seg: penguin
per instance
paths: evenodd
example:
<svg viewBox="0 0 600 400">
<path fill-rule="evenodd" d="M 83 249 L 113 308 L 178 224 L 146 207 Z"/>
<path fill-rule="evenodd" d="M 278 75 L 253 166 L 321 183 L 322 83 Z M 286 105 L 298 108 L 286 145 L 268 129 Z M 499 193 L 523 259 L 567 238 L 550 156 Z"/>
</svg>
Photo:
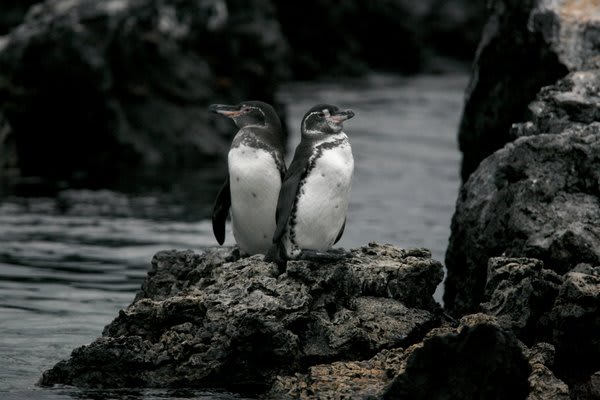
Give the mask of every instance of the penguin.
<svg viewBox="0 0 600 400">
<path fill-rule="evenodd" d="M 276 216 L 277 225 L 273 238 L 273 245 L 265 257 L 265 261 L 276 261 L 280 266 L 290 259 L 300 259 L 316 261 L 334 261 L 349 255 L 342 249 L 337 251 L 329 249 L 340 240 L 345 228 L 349 194 L 351 187 L 354 165 L 352 150 L 347 136 L 343 131 L 343 122 L 355 116 L 353 110 L 340 110 L 336 105 L 320 104 L 313 107 L 304 115 L 301 125 L 301 142 L 297 147 L 292 161 L 284 178 L 278 199 Z"/>
<path fill-rule="evenodd" d="M 225 239 L 225 228 L 227 216 L 230 211 L 234 237 L 243 255 L 265 254 L 271 245 L 276 225 L 276 208 L 283 177 L 286 171 L 283 155 L 284 149 L 282 125 L 277 114 L 271 105 L 258 101 L 246 101 L 236 105 L 228 105 L 216 104 L 210 105 L 209 110 L 232 119 L 239 129 L 232 142 L 228 155 L 228 175 L 216 198 L 213 209 L 212 220 L 213 233 L 218 243 L 222 245 Z"/>
</svg>

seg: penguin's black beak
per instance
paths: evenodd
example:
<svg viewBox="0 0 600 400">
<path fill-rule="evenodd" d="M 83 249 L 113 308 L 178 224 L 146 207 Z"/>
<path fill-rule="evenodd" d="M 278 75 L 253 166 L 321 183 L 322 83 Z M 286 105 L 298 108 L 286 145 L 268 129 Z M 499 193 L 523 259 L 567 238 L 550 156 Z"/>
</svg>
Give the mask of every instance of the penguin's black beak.
<svg viewBox="0 0 600 400">
<path fill-rule="evenodd" d="M 328 117 L 328 119 L 337 124 L 342 123 L 342 122 L 351 118 L 355 115 L 353 111 L 349 109 L 345 110 L 338 111 Z"/>
<path fill-rule="evenodd" d="M 233 105 L 211 104 L 208 109 L 212 112 L 223 115 L 227 117 L 234 117 L 239 116 L 242 112 L 239 106 L 235 105 L 234 105 Z"/>
</svg>

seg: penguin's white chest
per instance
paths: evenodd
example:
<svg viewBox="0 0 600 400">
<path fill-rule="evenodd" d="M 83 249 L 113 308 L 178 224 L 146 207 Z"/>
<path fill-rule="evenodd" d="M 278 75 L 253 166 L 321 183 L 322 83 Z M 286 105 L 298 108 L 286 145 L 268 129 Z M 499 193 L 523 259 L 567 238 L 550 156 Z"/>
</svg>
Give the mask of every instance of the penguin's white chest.
<svg viewBox="0 0 600 400">
<path fill-rule="evenodd" d="M 275 215 L 279 191 L 281 187 L 281 177 L 275 161 L 271 154 L 265 150 L 242 145 L 230 150 L 228 157 L 228 162 L 230 182 L 231 204 L 231 213 L 234 237 L 243 252 L 250 254 L 264 254 L 272 244 L 272 239 L 276 225 Z"/>
<path fill-rule="evenodd" d="M 345 141 L 338 146 L 322 150 L 321 155 L 314 161 L 314 165 L 305 178 L 304 183 L 299 190 L 294 225 L 292 229 L 294 244 L 301 249 L 306 249 L 323 251 L 329 249 L 334 243 L 345 221 L 354 166 L 353 156 L 349 142 Z"/>
</svg>

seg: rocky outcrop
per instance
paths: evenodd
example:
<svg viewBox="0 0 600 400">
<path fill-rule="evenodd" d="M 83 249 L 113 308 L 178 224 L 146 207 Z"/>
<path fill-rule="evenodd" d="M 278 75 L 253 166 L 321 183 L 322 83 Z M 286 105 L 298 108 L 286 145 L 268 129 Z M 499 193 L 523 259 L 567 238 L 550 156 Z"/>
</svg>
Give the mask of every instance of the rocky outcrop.
<svg viewBox="0 0 600 400">
<path fill-rule="evenodd" d="M 600 60 L 596 51 L 600 43 L 600 9 L 595 2 L 562 0 L 520 2 L 497 0 L 480 44 L 460 130 L 464 183 L 458 197 L 446 259 L 448 274 L 444 299 L 447 310 L 456 316 L 478 311 L 494 318 L 503 331 L 510 332 L 528 347 L 531 372 L 529 399 L 562 398 L 595 398 L 600 345 L 594 333 L 599 329 L 598 303 L 600 299 L 599 265 L 600 260 L 600 158 Z M 564 77 L 550 86 L 539 88 L 564 73 Z"/>
<path fill-rule="evenodd" d="M 272 399 L 318 399 L 325 398 L 333 400 L 352 398 L 379 399 L 471 399 L 475 398 L 544 400 L 549 399 L 565 400 L 569 398 L 569 389 L 564 383 L 555 377 L 549 367 L 553 365 L 553 346 L 546 343 L 540 343 L 529 348 L 520 343 L 510 331 L 503 330 L 495 318 L 484 314 L 475 314 L 464 317 L 456 327 L 445 324 L 430 331 L 423 341 L 407 347 L 384 350 L 371 359 L 364 361 L 343 361 L 310 367 L 307 373 L 297 373 L 292 376 L 278 377 L 270 390 L 263 398 Z"/>
<path fill-rule="evenodd" d="M 596 1 L 562 0 L 494 0 L 491 4 L 489 18 L 484 30 L 477 52 L 459 131 L 459 145 L 463 154 L 462 177 L 465 182 L 481 161 L 512 139 L 509 132 L 513 123 L 528 120 L 527 105 L 533 100 L 542 86 L 551 84 L 568 72 L 596 68 L 598 61 L 598 48 L 600 44 L 600 9 Z"/>
<path fill-rule="evenodd" d="M 538 342 L 549 341 L 551 337 L 548 316 L 553 306 L 563 280 L 561 276 L 550 270 L 544 268 L 544 264 L 540 260 L 524 258 L 508 258 L 501 257 L 489 259 L 487 282 L 485 288 L 485 302 L 480 305 L 480 310 L 488 315 L 496 317 L 500 325 L 516 334 L 524 342 L 530 345 Z"/>
<path fill-rule="evenodd" d="M 275 86 L 288 74 L 284 59 L 287 47 L 268 0 L 255 0 L 241 4 L 215 0 L 188 1 L 174 0 L 115 0 L 105 1 L 83 0 L 55 0 L 34 6 L 23 23 L 2 39 L 0 49 L 0 91 L 3 95 L 0 106 L 13 130 L 21 175 L 76 181 L 92 182 L 95 187 L 103 187 L 126 175 L 140 177 L 198 166 L 225 154 L 235 129 L 229 121 L 209 115 L 205 107 L 212 102 L 237 102 L 251 97 L 274 103 Z"/>
<path fill-rule="evenodd" d="M 351 398 L 372 399 L 382 398 L 383 394 L 395 375 L 402 369 L 410 353 L 401 348 L 380 351 L 374 358 L 363 361 L 341 361 L 328 364 L 321 364 L 310 367 L 306 373 L 297 373 L 292 376 L 278 376 L 271 388 L 262 398 L 275 400 L 316 399 L 342 400 Z"/>
<path fill-rule="evenodd" d="M 72 356 L 44 373 L 41 385 L 62 384 L 99 388 L 132 387 L 189 387 L 220 388 L 266 399 L 335 399 L 358 398 L 381 399 L 488 399 L 568 399 L 572 393 L 593 393 L 596 389 L 599 354 L 596 339 L 600 285 L 600 269 L 582 264 L 563 277 L 545 268 L 539 260 L 498 258 L 491 261 L 483 313 L 466 315 L 457 322 L 442 313 L 431 297 L 442 276 L 441 266 L 423 249 L 400 250 L 390 245 L 372 244 L 352 251 L 352 257 L 336 263 L 322 264 L 289 261 L 285 272 L 256 256 L 240 259 L 238 250 L 227 248 L 208 249 L 200 254 L 189 251 L 162 251 L 153 258 L 152 268 L 133 303 L 106 327 L 101 338 L 72 352 Z"/>
<path fill-rule="evenodd" d="M 386 349 L 410 345 L 439 323 L 438 308 L 431 297 L 442 277 L 441 264 L 433 260 L 426 250 L 400 250 L 391 246 L 371 245 L 352 251 L 353 257 L 343 262 L 319 265 L 305 262 L 289 262 L 285 273 L 281 274 L 275 264 L 262 262 L 261 255 L 233 261 L 238 257 L 228 249 L 208 250 L 202 254 L 174 251 L 160 252 L 154 258 L 151 271 L 135 301 L 104 329 L 103 336 L 91 344 L 75 350 L 69 360 L 61 362 L 44 374 L 41 383 L 46 385 L 60 383 L 86 387 L 220 387 L 235 391 L 256 394 L 267 390 L 278 376 L 289 376 L 318 364 L 351 360 L 359 363 Z"/>
<path fill-rule="evenodd" d="M 530 367 L 516 339 L 509 333 L 505 332 L 497 326 L 486 323 L 478 323 L 471 326 L 463 327 L 459 332 L 442 335 L 435 335 L 424 340 L 422 347 L 415 349 L 407 361 L 405 370 L 391 384 L 384 395 L 384 399 L 420 400 L 433 399 L 525 399 L 529 392 L 528 378 L 530 373 Z"/>
<path fill-rule="evenodd" d="M 461 189 L 452 223 L 452 232 L 446 256 L 448 275 L 444 299 L 447 308 L 457 315 L 475 310 L 483 298 L 489 258 L 499 256 L 536 258 L 543 261 L 546 267 L 562 275 L 581 263 L 600 264 L 600 192 L 598 185 L 600 177 L 600 161 L 597 156 L 600 149 L 600 129 L 598 97 L 600 85 L 600 71 L 593 70 L 573 73 L 555 85 L 542 90 L 537 100 L 531 106 L 534 117 L 532 121 L 513 127 L 512 132 L 520 137 L 483 161 Z"/>
<path fill-rule="evenodd" d="M 527 357 L 531 368 L 531 372 L 528 379 L 530 390 L 527 400 L 544 400 L 548 399 L 559 400 L 567 400 L 571 398 L 569 387 L 562 381 L 556 377 L 549 367 L 554 366 L 554 356 L 555 352 L 554 347 L 550 344 L 541 342 L 536 344 L 524 352 Z"/>
<path fill-rule="evenodd" d="M 526 259 L 497 258 L 490 260 L 488 279 L 486 290 L 486 302 L 481 305 L 483 311 L 496 318 L 501 327 L 512 332 L 521 339 L 532 344 L 543 342 L 549 343 L 557 350 L 552 352 L 552 362 L 548 362 L 555 374 L 573 387 L 581 387 L 594 380 L 594 373 L 600 369 L 600 341 L 597 334 L 600 330 L 600 268 L 581 263 L 562 277 L 544 267 L 543 263 L 538 260 Z"/>
</svg>

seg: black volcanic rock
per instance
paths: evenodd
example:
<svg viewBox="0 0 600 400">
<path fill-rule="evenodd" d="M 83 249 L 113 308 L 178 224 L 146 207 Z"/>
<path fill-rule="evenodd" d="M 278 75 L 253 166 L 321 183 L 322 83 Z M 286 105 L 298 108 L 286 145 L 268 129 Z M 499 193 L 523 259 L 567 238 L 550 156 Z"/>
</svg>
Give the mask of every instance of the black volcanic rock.
<svg viewBox="0 0 600 400">
<path fill-rule="evenodd" d="M 405 370 L 390 385 L 383 398 L 403 400 L 482 399 L 511 400 L 526 399 L 529 392 L 528 378 L 530 374 L 530 367 L 519 344 L 512 334 L 505 332 L 496 325 L 484 323 L 466 327 L 456 334 L 437 335 L 424 340 L 422 347 L 413 351 L 407 361 Z"/>
<path fill-rule="evenodd" d="M 289 262 L 285 273 L 280 275 L 275 264 L 262 262 L 261 255 L 233 261 L 238 257 L 228 249 L 208 250 L 202 254 L 172 251 L 158 253 L 153 260 L 153 267 L 135 301 L 106 327 L 101 338 L 74 351 L 70 359 L 59 363 L 44 374 L 41 383 L 45 385 L 60 383 L 86 387 L 214 387 L 255 394 L 267 390 L 278 375 L 289 375 L 319 363 L 349 360 L 364 360 L 383 350 L 417 341 L 432 327 L 439 323 L 432 295 L 442 276 L 441 264 L 432 260 L 426 250 L 400 250 L 391 246 L 371 245 L 353 251 L 353 258 L 338 263 L 318 265 L 305 262 Z"/>
<path fill-rule="evenodd" d="M 504 398 L 508 399 L 523 398 L 527 395 L 527 400 L 568 400 L 570 392 L 568 386 L 553 374 L 554 347 L 547 343 L 537 343 L 529 348 L 518 341 L 510 330 L 504 330 L 494 317 L 483 314 L 474 314 L 463 317 L 458 324 L 444 324 L 429 331 L 421 341 L 409 346 L 383 350 L 369 360 L 353 361 L 341 361 L 311 366 L 307 371 L 287 376 L 278 376 L 270 390 L 260 398 L 281 400 L 304 399 L 318 399 L 341 400 L 352 398 L 369 399 L 397 398 L 420 399 L 443 399 Z"/>
<path fill-rule="evenodd" d="M 482 312 L 496 317 L 502 327 L 515 333 L 519 339 L 529 345 L 539 342 L 550 341 L 551 337 L 548 316 L 553 306 L 563 280 L 561 276 L 550 270 L 544 268 L 543 262 L 535 259 L 519 258 L 519 259 L 499 257 L 490 259 L 488 268 L 487 281 L 485 288 L 485 302 L 480 305 Z"/>
<path fill-rule="evenodd" d="M 596 156 L 600 150 L 599 94 L 600 70 L 574 72 L 552 87 L 542 90 L 537 100 L 531 105 L 535 117 L 530 122 L 514 126 L 512 132 L 521 137 L 485 159 L 461 189 L 452 223 L 452 231 L 446 255 L 448 274 L 445 296 L 446 307 L 456 315 L 474 311 L 483 299 L 488 259 L 499 256 L 536 258 L 542 260 L 546 267 L 562 275 L 581 262 L 597 265 L 600 261 L 600 190 L 597 183 L 600 178 L 600 159 Z"/>
<path fill-rule="evenodd" d="M 600 330 L 600 267 L 593 267 L 587 264 L 579 264 L 566 274 L 561 276 L 545 268 L 541 261 L 533 259 L 492 258 L 490 261 L 486 291 L 487 302 L 481 304 L 482 311 L 496 318 L 500 327 L 514 333 L 520 340 L 530 344 L 546 342 L 552 345 L 552 362 L 545 362 L 557 376 L 575 388 L 584 387 L 596 378 L 592 375 L 600 369 L 600 341 L 597 334 Z"/>
<path fill-rule="evenodd" d="M 550 368 L 554 365 L 555 348 L 549 343 L 540 342 L 525 351 L 525 354 L 529 360 L 531 368 L 531 373 L 529 377 L 529 381 L 530 391 L 527 400 L 544 400 L 548 399 L 557 400 L 569 400 L 571 392 L 566 384 L 555 376 Z"/>
<path fill-rule="evenodd" d="M 230 122 L 209 114 L 205 107 L 212 102 L 236 103 L 251 97 L 274 103 L 275 88 L 288 71 L 284 59 L 287 46 L 268 0 L 245 2 L 161 0 L 157 1 L 143 0 L 56 0 L 34 6 L 24 22 L 3 39 L 0 48 L 0 105 L 13 131 L 21 175 L 89 182 L 101 187 L 119 178 L 143 173 L 151 178 L 158 170 L 163 174 L 185 168 L 202 166 L 226 153 L 234 128 Z"/>
<path fill-rule="evenodd" d="M 593 267 L 589 265 L 581 264 L 564 276 L 564 281 L 560 288 L 559 294 L 549 317 L 552 330 L 552 341 L 557 349 L 555 373 L 569 383 L 590 381 L 595 382 L 599 379 L 593 374 L 600 369 L 600 316 L 600 266 Z"/>
<path fill-rule="evenodd" d="M 533 100 L 542 86 L 550 85 L 568 72 L 597 68 L 600 42 L 600 9 L 594 1 L 514 0 L 495 0 L 490 3 L 490 13 L 477 52 L 459 131 L 459 145 L 463 153 L 462 178 L 464 183 L 482 160 L 514 138 L 509 133 L 511 124 L 528 120 L 527 105 Z"/>
</svg>

